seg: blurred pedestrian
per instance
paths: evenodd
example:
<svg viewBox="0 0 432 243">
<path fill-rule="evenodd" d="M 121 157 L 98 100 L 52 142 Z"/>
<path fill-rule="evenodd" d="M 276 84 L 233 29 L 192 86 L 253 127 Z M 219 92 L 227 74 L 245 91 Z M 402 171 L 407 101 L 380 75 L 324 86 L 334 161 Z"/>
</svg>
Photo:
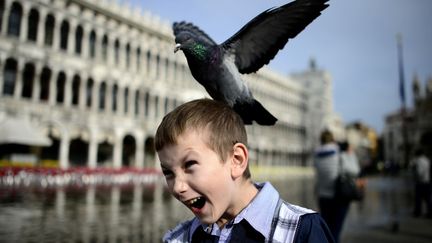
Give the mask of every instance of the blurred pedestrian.
<svg viewBox="0 0 432 243">
<path fill-rule="evenodd" d="M 335 141 L 333 135 L 330 131 L 326 130 L 321 133 L 320 139 L 321 145 L 317 149 L 315 153 L 314 165 L 317 173 L 317 182 L 318 204 L 320 212 L 322 216 L 328 225 L 333 235 L 335 242 L 339 242 L 339 239 L 343 224 L 349 208 L 350 202 L 348 201 L 342 201 L 335 198 L 335 181 L 341 169 L 347 172 L 355 175 L 359 174 L 360 170 L 357 159 L 354 153 L 350 151 L 348 143 L 345 143 L 343 148 L 345 151 L 341 155 L 339 146 Z M 340 159 L 342 164 L 340 166 L 339 164 Z"/>
<path fill-rule="evenodd" d="M 410 165 L 413 172 L 413 176 L 415 185 L 414 192 L 415 193 L 414 198 L 414 207 L 413 216 L 417 217 L 421 216 L 422 212 L 422 204 L 424 200 L 426 207 L 427 218 L 432 218 L 432 200 L 431 195 L 432 187 L 431 189 L 430 161 L 425 155 L 422 149 L 417 149 L 415 153 L 415 158 L 411 161 Z"/>
</svg>

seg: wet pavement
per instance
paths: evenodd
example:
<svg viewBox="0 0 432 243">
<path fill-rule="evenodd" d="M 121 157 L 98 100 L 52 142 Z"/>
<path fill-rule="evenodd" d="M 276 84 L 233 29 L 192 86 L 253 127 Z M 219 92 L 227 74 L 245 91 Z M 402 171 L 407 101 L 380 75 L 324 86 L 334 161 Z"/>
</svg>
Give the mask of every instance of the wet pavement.
<svg viewBox="0 0 432 243">
<path fill-rule="evenodd" d="M 394 243 L 410 243 L 412 242 L 417 243 L 432 243 L 432 219 L 428 219 L 424 217 L 415 218 L 411 216 L 412 209 L 413 187 L 408 176 L 404 174 L 396 176 L 376 176 L 368 178 L 366 199 L 362 202 L 356 202 L 352 204 L 344 226 L 341 238 L 341 243 L 355 243 L 359 242 L 376 243 L 385 243 L 389 242 Z"/>
</svg>

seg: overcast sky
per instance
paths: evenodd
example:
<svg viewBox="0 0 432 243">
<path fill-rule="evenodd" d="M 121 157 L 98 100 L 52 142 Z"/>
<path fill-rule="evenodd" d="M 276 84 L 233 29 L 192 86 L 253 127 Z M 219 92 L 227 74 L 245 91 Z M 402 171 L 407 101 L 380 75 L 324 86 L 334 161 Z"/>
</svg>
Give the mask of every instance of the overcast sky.
<svg viewBox="0 0 432 243">
<path fill-rule="evenodd" d="M 316 59 L 318 68 L 328 71 L 332 77 L 334 89 L 334 110 L 341 115 L 345 123 L 359 120 L 381 132 L 383 128 L 385 115 L 395 111 L 400 107 L 398 66 L 396 42 L 396 34 L 401 33 L 403 37 L 404 68 L 408 105 L 411 105 L 411 85 L 414 74 L 417 74 L 423 85 L 432 74 L 432 0 L 329 0 L 330 5 L 319 17 L 294 39 L 290 41 L 269 65 L 271 69 L 283 74 L 289 74 L 307 69 L 311 57 Z M 283 5 L 291 0 L 180 0 L 176 1 L 160 0 L 123 0 L 158 15 L 164 20 L 171 22 L 183 20 L 193 22 L 219 43 L 223 42 L 259 13 L 271 7 Z"/>
</svg>

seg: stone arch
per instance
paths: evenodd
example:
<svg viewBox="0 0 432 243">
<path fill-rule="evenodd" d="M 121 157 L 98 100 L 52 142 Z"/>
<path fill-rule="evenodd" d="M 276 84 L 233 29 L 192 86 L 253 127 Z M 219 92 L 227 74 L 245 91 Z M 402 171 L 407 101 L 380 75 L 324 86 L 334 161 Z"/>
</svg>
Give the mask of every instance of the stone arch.
<svg viewBox="0 0 432 243">
<path fill-rule="evenodd" d="M 124 99 L 123 106 L 123 110 L 124 114 L 128 114 L 130 112 L 129 109 L 130 105 L 129 102 L 129 98 L 130 94 L 129 91 L 129 87 L 126 86 L 123 91 L 124 92 L 123 99 Z"/>
<path fill-rule="evenodd" d="M 82 52 L 83 31 L 83 27 L 80 25 L 78 25 L 75 32 L 75 53 L 77 54 L 81 54 Z"/>
<path fill-rule="evenodd" d="M 72 82 L 72 105 L 77 106 L 79 103 L 80 88 L 81 84 L 81 80 L 80 76 L 76 75 L 74 75 Z"/>
<path fill-rule="evenodd" d="M 18 65 L 18 63 L 15 59 L 11 58 L 8 58 L 5 63 L 3 78 L 3 94 L 13 96 L 15 90 Z"/>
<path fill-rule="evenodd" d="M 134 111 L 131 111 L 135 117 L 139 117 L 140 113 L 141 101 L 140 103 L 141 99 L 141 93 L 139 89 L 137 89 L 136 91 L 135 89 L 134 104 Z"/>
<path fill-rule="evenodd" d="M 87 81 L 86 83 L 85 100 L 85 105 L 90 108 L 92 106 L 92 102 L 93 90 L 95 86 L 94 84 L 94 80 L 90 77 Z"/>
<path fill-rule="evenodd" d="M 44 44 L 48 46 L 52 46 L 53 44 L 54 35 L 55 17 L 51 14 L 49 14 L 46 16 L 44 32 L 45 33 Z"/>
<path fill-rule="evenodd" d="M 105 81 L 103 81 L 100 86 L 99 89 L 99 96 L 98 105 L 99 111 L 101 111 L 105 110 L 106 106 L 105 101 L 106 99 L 107 85 Z"/>
<path fill-rule="evenodd" d="M 148 167 L 154 167 L 156 160 L 155 162 L 156 156 L 156 152 L 154 146 L 154 137 L 149 137 L 145 140 L 144 149 L 144 156 L 145 166 Z"/>
<path fill-rule="evenodd" d="M 108 38 L 107 34 L 104 34 L 103 38 L 102 39 L 101 46 L 101 50 L 102 52 L 101 51 L 102 60 L 106 62 L 107 62 L 108 56 Z"/>
<path fill-rule="evenodd" d="M 114 148 L 112 143 L 108 140 L 105 140 L 98 144 L 97 159 L 97 166 L 106 166 L 110 164 L 112 165 L 113 154 Z"/>
<path fill-rule="evenodd" d="M 36 42 L 37 38 L 38 32 L 39 16 L 39 12 L 35 9 L 31 9 L 29 15 L 28 21 L 28 25 L 27 40 Z"/>
<path fill-rule="evenodd" d="M 66 82 L 66 74 L 62 71 L 58 74 L 56 82 L 56 102 L 59 103 L 64 103 L 65 90 Z"/>
<path fill-rule="evenodd" d="M 4 12 L 5 8 L 5 1 L 0 1 L 0 33 L 2 32 L 3 18 L 5 11 Z"/>
<path fill-rule="evenodd" d="M 86 166 L 87 164 L 88 154 L 88 150 L 89 146 L 87 141 L 84 141 L 82 137 L 78 137 L 76 138 L 71 140 L 70 145 L 69 153 L 69 157 L 70 165 L 73 166 Z"/>
<path fill-rule="evenodd" d="M 39 99 L 43 101 L 48 101 L 51 90 L 50 89 L 50 82 L 52 74 L 52 72 L 48 67 L 44 67 L 42 70 L 40 78 L 40 85 L 41 89 L 40 90 Z"/>
<path fill-rule="evenodd" d="M 68 21 L 67 20 L 63 20 L 61 24 L 60 31 L 60 49 L 65 50 L 67 50 L 68 46 L 68 39 L 70 26 Z"/>
<path fill-rule="evenodd" d="M 110 107 L 112 112 L 116 112 L 118 109 L 118 95 L 119 89 L 117 84 L 115 81 L 115 83 L 112 87 L 112 102 L 111 107 Z"/>
<path fill-rule="evenodd" d="M 35 67 L 33 63 L 26 63 L 23 72 L 23 84 L 22 88 L 21 95 L 23 98 L 31 98 L 32 96 L 32 92 L 34 87 Z"/>
<path fill-rule="evenodd" d="M 21 4 L 17 2 L 14 2 L 11 7 L 11 10 L 8 21 L 8 29 L 7 31 L 8 35 L 19 37 L 20 33 L 22 17 L 23 13 L 23 9 Z"/>
<path fill-rule="evenodd" d="M 91 58 L 95 58 L 96 56 L 96 48 L 97 38 L 96 33 L 93 29 L 90 33 L 89 38 L 89 57 Z"/>
<path fill-rule="evenodd" d="M 136 157 L 135 159 L 136 151 L 136 141 L 134 137 L 131 135 L 129 134 L 125 136 L 122 142 L 123 142 L 122 164 L 122 166 L 128 166 L 126 167 L 134 166 L 136 163 Z"/>
</svg>

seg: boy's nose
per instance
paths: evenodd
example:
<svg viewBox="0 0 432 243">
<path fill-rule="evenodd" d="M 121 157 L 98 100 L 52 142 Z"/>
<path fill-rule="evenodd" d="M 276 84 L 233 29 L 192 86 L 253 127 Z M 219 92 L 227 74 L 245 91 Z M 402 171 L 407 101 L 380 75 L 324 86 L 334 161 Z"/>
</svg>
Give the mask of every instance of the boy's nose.
<svg viewBox="0 0 432 243">
<path fill-rule="evenodd" d="M 185 192 L 186 192 L 187 188 L 187 184 L 184 180 L 183 178 L 176 177 L 173 187 L 173 191 L 175 195 L 180 195 Z"/>
</svg>

